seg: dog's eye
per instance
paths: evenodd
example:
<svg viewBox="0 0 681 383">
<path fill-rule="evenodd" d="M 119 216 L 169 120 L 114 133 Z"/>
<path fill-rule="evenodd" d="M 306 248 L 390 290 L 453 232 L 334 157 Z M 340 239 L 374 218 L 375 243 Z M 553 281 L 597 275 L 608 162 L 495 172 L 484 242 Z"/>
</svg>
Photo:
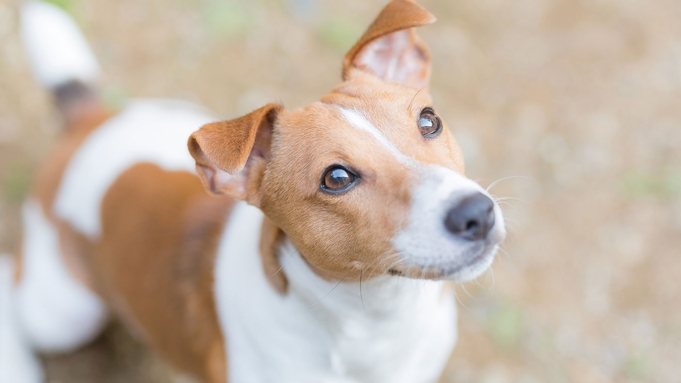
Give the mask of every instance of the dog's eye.
<svg viewBox="0 0 681 383">
<path fill-rule="evenodd" d="M 322 177 L 321 188 L 325 191 L 333 193 L 341 193 L 351 188 L 357 179 L 355 174 L 344 167 L 339 165 L 334 165 L 326 170 Z"/>
<path fill-rule="evenodd" d="M 418 121 L 418 125 L 421 133 L 423 137 L 427 138 L 431 138 L 437 136 L 441 132 L 442 128 L 442 123 L 440 119 L 434 112 L 432 108 L 424 108 L 421 113 Z"/>
</svg>

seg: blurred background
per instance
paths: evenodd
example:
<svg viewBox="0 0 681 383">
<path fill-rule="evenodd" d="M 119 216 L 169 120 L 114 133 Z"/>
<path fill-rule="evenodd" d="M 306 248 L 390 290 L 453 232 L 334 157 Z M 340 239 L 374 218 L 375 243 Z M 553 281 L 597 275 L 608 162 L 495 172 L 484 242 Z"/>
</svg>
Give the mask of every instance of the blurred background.
<svg viewBox="0 0 681 383">
<path fill-rule="evenodd" d="M 433 55 L 432 93 L 438 110 L 458 137 L 467 159 L 467 174 L 485 187 L 504 177 L 491 191 L 504 200 L 511 235 L 490 272 L 457 290 L 460 303 L 460 340 L 442 381 L 467 383 L 604 382 L 681 382 L 681 4 L 678 0 L 420 0 L 440 21 L 419 31 Z M 198 102 L 229 119 L 273 101 L 282 101 L 290 109 L 315 101 L 339 81 L 342 58 L 387 0 L 54 0 L 78 21 L 104 68 L 100 87 L 107 103 L 114 109 L 135 97 L 178 98 Z M 47 93 L 32 80 L 18 33 L 18 0 L 0 0 L 0 252 L 11 251 L 18 245 L 20 204 L 29 191 L 32 173 L 59 132 L 60 122 Z M 157 358 L 114 323 L 100 340 L 73 355 L 45 357 L 51 382 L 168 382 L 170 373 Z"/>
</svg>

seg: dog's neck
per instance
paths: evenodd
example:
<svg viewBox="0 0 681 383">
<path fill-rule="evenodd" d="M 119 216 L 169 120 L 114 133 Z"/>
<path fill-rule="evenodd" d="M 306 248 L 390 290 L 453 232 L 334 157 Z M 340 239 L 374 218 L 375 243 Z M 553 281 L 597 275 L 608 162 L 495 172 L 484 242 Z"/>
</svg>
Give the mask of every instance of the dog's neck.
<svg viewBox="0 0 681 383">
<path fill-rule="evenodd" d="M 281 256 L 282 270 L 289 282 L 287 294 L 282 295 L 268 283 L 258 252 L 258 235 L 263 217 L 262 212 L 243 203 L 236 206 L 223 235 L 216 262 L 215 293 L 219 319 L 225 334 L 230 362 L 230 376 L 236 381 L 276 381 L 283 375 L 301 381 L 321 381 L 350 382 L 354 381 L 399 382 L 434 381 L 442 369 L 454 344 L 456 315 L 453 298 L 445 293 L 441 282 L 414 280 L 387 276 L 374 278 L 360 282 L 327 281 L 314 272 L 288 240 L 282 241 Z"/>
<path fill-rule="evenodd" d="M 354 282 L 327 280 L 317 275 L 288 238 L 281 242 L 279 252 L 282 271 L 286 275 L 289 282 L 288 294 L 294 295 L 303 302 L 307 303 L 310 311 L 321 311 L 329 315 L 337 315 L 339 320 L 352 317 L 380 318 L 388 321 L 393 318 L 403 316 L 402 311 L 411 309 L 426 295 L 434 294 L 440 295 L 444 287 L 442 281 L 422 280 L 414 280 L 386 275 Z"/>
</svg>

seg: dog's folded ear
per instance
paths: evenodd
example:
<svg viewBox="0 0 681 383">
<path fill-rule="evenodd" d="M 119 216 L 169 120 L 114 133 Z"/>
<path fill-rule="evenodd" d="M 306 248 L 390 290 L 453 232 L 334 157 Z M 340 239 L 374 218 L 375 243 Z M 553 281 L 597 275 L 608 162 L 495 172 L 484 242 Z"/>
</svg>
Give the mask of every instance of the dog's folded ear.
<svg viewBox="0 0 681 383">
<path fill-rule="evenodd" d="M 259 203 L 257 192 L 264 168 L 269 158 L 270 153 L 273 127 L 277 115 L 284 107 L 274 104 L 269 104 L 242 117 L 232 120 L 212 123 L 205 125 L 191 135 L 188 142 L 189 151 L 196 162 L 197 171 L 206 189 L 213 194 L 224 195 L 230 195 L 235 198 L 245 200 L 255 205 Z"/>
<path fill-rule="evenodd" d="M 430 74 L 430 55 L 424 44 L 418 38 L 412 28 L 433 23 L 436 19 L 432 14 L 412 0 L 392 0 L 382 11 L 361 38 L 346 55 L 343 64 L 343 79 L 347 80 L 353 68 L 369 72 L 387 81 L 399 83 L 419 89 L 427 85 Z"/>
<path fill-rule="evenodd" d="M 268 281 L 273 289 L 282 295 L 286 294 L 288 290 L 288 280 L 282 268 L 279 251 L 282 240 L 286 237 L 284 232 L 273 222 L 268 217 L 264 217 L 261 229 L 260 248 L 263 270 Z"/>
</svg>

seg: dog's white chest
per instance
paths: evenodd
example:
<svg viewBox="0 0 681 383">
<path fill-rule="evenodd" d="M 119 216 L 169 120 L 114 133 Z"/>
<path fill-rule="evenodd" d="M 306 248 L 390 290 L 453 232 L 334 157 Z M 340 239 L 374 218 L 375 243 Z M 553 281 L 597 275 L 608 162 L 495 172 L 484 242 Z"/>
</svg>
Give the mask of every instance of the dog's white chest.
<svg viewBox="0 0 681 383">
<path fill-rule="evenodd" d="M 430 382 L 437 381 L 456 341 L 456 312 L 453 300 L 442 296 L 442 285 L 438 282 L 388 278 L 363 282 L 361 296 L 358 283 L 333 283 L 325 281 L 314 274 L 290 245 L 285 250 L 281 260 L 289 282 L 289 293 L 283 298 L 270 287 L 264 275 L 258 250 L 259 231 L 262 218 L 260 210 L 240 203 L 235 209 L 222 237 L 216 265 L 216 304 L 221 325 L 226 339 L 230 382 Z"/>
</svg>

